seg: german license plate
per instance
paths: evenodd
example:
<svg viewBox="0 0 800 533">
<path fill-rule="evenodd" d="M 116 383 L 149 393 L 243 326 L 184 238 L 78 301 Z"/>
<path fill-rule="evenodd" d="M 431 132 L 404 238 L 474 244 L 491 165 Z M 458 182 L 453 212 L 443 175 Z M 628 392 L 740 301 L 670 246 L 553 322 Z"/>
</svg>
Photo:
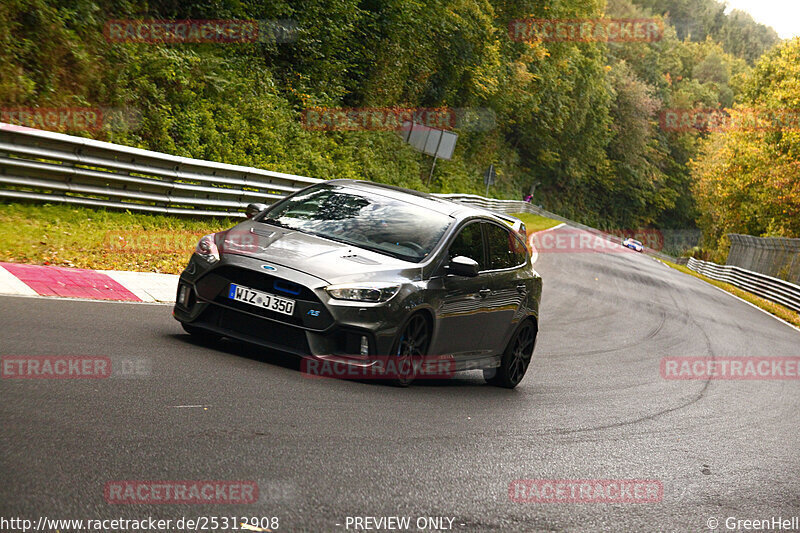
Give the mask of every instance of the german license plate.
<svg viewBox="0 0 800 533">
<path fill-rule="evenodd" d="M 279 313 L 292 316 L 295 305 L 295 301 L 258 290 L 235 284 L 230 284 L 228 297 L 234 300 Z"/>
</svg>

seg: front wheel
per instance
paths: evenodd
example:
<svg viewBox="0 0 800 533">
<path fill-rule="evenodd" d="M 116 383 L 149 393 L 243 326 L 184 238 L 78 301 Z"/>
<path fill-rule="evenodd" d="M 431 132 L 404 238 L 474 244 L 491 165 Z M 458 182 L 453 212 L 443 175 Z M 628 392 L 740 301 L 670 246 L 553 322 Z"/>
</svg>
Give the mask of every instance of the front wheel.
<svg viewBox="0 0 800 533">
<path fill-rule="evenodd" d="M 534 324 L 528 319 L 516 332 L 509 343 L 502 357 L 500 367 L 484 370 L 484 377 L 489 384 L 505 388 L 513 389 L 522 381 L 531 360 L 537 334 L 537 330 Z"/>
<path fill-rule="evenodd" d="M 416 314 L 407 322 L 396 342 L 392 353 L 395 357 L 395 365 L 396 373 L 392 383 L 398 386 L 407 387 L 413 382 L 418 368 L 423 361 L 430 343 L 431 332 L 428 322 L 422 314 Z"/>
</svg>

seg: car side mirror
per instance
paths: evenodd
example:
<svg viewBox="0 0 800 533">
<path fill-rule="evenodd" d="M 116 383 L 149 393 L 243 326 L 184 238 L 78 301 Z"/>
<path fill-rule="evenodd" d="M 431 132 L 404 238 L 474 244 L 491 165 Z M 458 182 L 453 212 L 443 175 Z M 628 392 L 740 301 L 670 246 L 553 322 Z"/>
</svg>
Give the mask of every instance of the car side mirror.
<svg viewBox="0 0 800 533">
<path fill-rule="evenodd" d="M 479 273 L 479 266 L 478 262 L 470 258 L 463 256 L 456 256 L 449 261 L 445 268 L 447 273 L 448 274 L 466 277 L 476 277 Z"/>
<path fill-rule="evenodd" d="M 261 212 L 265 210 L 268 206 L 262 203 L 250 203 L 247 207 L 245 212 L 247 219 L 251 219 Z"/>
</svg>

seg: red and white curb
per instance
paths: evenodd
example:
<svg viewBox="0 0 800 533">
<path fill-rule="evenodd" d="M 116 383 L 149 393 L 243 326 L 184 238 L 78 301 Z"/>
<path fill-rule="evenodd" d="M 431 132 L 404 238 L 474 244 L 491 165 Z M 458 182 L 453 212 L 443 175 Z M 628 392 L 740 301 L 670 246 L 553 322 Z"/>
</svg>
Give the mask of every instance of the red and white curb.
<svg viewBox="0 0 800 533">
<path fill-rule="evenodd" d="M 101 300 L 141 302 L 174 302 L 178 279 L 178 275 L 124 271 L 100 271 L 84 269 L 10 263 L 0 263 L 0 295 L 44 296 Z"/>
</svg>

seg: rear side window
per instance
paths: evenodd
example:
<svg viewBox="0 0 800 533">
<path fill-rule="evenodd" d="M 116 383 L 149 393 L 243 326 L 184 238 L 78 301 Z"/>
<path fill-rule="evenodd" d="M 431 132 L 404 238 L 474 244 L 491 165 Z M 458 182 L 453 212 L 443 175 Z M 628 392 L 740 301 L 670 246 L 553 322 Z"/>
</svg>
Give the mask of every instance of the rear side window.
<svg viewBox="0 0 800 533">
<path fill-rule="evenodd" d="M 525 264 L 527 257 L 524 244 L 511 232 L 498 225 L 487 223 L 483 225 L 485 226 L 488 249 L 489 263 L 489 269 L 493 270 L 517 267 Z"/>
<path fill-rule="evenodd" d="M 481 224 L 477 223 L 471 223 L 462 228 L 459 233 L 450 246 L 448 254 L 449 258 L 451 259 L 457 256 L 462 256 L 470 258 L 478 262 L 479 266 L 479 270 L 486 270 L 486 265 L 484 259 L 482 234 L 481 233 Z"/>
</svg>

